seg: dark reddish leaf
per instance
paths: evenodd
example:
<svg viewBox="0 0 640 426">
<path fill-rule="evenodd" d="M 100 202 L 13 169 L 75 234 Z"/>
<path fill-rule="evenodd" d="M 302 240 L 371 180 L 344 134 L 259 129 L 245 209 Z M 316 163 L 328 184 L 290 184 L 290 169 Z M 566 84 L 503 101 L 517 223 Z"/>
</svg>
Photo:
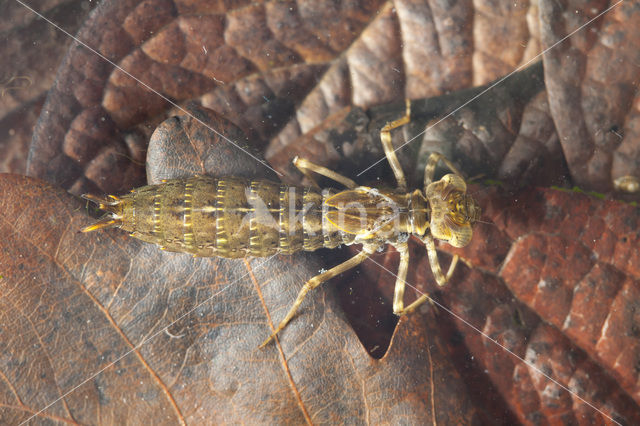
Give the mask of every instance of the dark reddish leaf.
<svg viewBox="0 0 640 426">
<path fill-rule="evenodd" d="M 0 55 L 3 59 L 0 69 L 0 172 L 25 173 L 29 148 L 33 129 L 48 91 L 53 83 L 55 76 L 55 71 L 72 40 L 18 2 L 10 1 L 0 3 L 0 36 L 4 42 L 0 45 Z M 70 33 L 75 33 L 95 3 L 78 0 L 49 0 L 32 6 L 49 17 Z"/>
<path fill-rule="evenodd" d="M 205 106 L 226 114 L 245 129 L 253 128 L 254 135 L 264 138 L 275 134 L 300 100 L 307 94 L 321 72 L 361 31 L 377 8 L 377 2 L 311 2 L 299 7 L 292 3 L 275 2 L 266 4 L 238 2 L 228 7 L 204 1 L 177 3 L 162 0 L 141 2 L 129 0 L 101 2 L 77 37 L 132 75 L 126 74 L 83 47 L 73 46 L 59 71 L 59 76 L 46 104 L 32 143 L 28 173 L 48 180 L 76 192 L 99 189 L 106 192 L 119 191 L 143 183 L 143 153 L 152 129 L 167 117 L 170 107 L 168 100 L 180 102 L 198 97 Z M 102 129 L 96 133 L 92 130 L 96 120 L 103 121 Z M 104 180 L 107 175 L 119 176 L 113 180 Z"/>
<path fill-rule="evenodd" d="M 541 20 L 541 32 L 544 48 L 552 46 L 608 8 L 613 7 L 611 11 L 544 54 L 545 78 L 549 92 L 549 101 L 568 165 L 577 184 L 583 187 L 603 192 L 612 190 L 614 180 L 625 175 L 639 177 L 640 153 L 638 141 L 640 137 L 640 115 L 638 111 L 638 83 L 640 75 L 640 39 L 638 31 L 640 27 L 640 12 L 635 2 L 595 1 L 588 2 L 570 1 L 562 3 L 546 0 L 540 4 Z"/>
<path fill-rule="evenodd" d="M 633 2 L 621 2 L 625 9 L 603 18 L 545 54 L 546 91 L 541 85 L 540 68 L 529 68 L 483 94 L 480 85 L 501 78 L 533 58 L 543 45 L 549 47 L 607 6 L 606 2 L 560 5 L 557 1 L 525 2 L 268 2 L 264 4 L 150 1 L 104 1 L 80 32 L 80 38 L 165 96 L 185 106 L 192 98 L 231 119 L 291 182 L 299 182 L 288 163 L 296 154 L 330 166 L 352 177 L 381 157 L 379 126 L 404 114 L 404 97 L 414 98 L 412 123 L 393 133 L 397 147 L 477 95 L 476 99 L 398 153 L 405 168 L 419 186 L 429 149 L 445 152 L 467 173 L 496 177 L 511 186 L 558 184 L 568 175 L 585 188 L 610 189 L 613 177 L 637 174 L 633 100 L 636 95 L 637 27 Z M 0 205 L 8 206 L 2 236 L 1 275 L 0 284 L 20 289 L 1 293 L 5 318 L 21 318 L 14 311 L 29 313 L 41 322 L 13 321 L 16 327 L 32 327 L 41 347 L 31 347 L 20 330 L 2 351 L 10 376 L 3 418 L 12 424 L 38 410 L 124 351 L 160 330 L 156 339 L 125 358 L 126 368 L 98 376 L 44 413 L 79 422 L 121 423 L 151 413 L 157 422 L 191 421 L 302 422 L 306 411 L 313 421 L 427 421 L 454 424 L 475 419 L 470 400 L 484 423 L 605 423 L 598 412 L 443 311 L 435 318 L 418 313 L 401 323 L 385 359 L 369 359 L 329 296 L 338 279 L 316 291 L 282 335 L 282 346 L 261 353 L 253 349 L 267 331 L 265 312 L 281 317 L 304 280 L 350 254 L 321 252 L 322 264 L 312 255 L 274 260 L 266 264 L 205 260 L 164 253 L 111 232 L 87 238 L 73 233 L 87 223 L 68 196 L 38 182 L 12 180 L 14 188 Z M 471 246 L 460 252 L 473 268 L 462 265 L 446 288 L 434 289 L 423 246 L 412 246 L 411 283 L 435 296 L 475 326 L 618 421 L 638 424 L 636 354 L 637 228 L 634 213 L 572 193 L 532 192 L 506 197 L 491 192 L 483 195 L 483 207 L 498 226 L 479 224 Z M 31 146 L 29 172 L 72 191 L 122 192 L 145 181 L 142 165 L 153 128 L 178 111 L 131 78 L 75 45 L 62 67 Z M 217 139 L 191 119 L 180 115 L 161 124 L 146 155 L 149 180 L 206 172 L 265 176 L 266 169 L 255 163 L 244 169 L 234 147 Z M 343 279 L 343 290 L 353 298 L 341 302 L 368 351 L 382 357 L 395 322 L 388 302 L 395 278 L 368 261 Z M 357 179 L 394 185 L 385 162 Z M 162 328 L 240 276 L 234 285 L 163 332 Z M 231 126 L 190 105 L 187 111 L 226 133 Z M 391 251 L 372 258 L 393 272 L 398 257 Z M 52 361 L 34 352 L 43 347 L 73 354 Z M 145 406 L 132 413 L 129 398 Z M 85 326 L 87 316 L 97 328 Z"/>
<path fill-rule="evenodd" d="M 13 111 L 6 114 L 0 121 L 0 158 L 2 159 L 0 163 L 0 172 L 9 173 L 24 173 L 26 168 L 29 146 L 34 125 L 38 118 L 41 107 L 44 101 L 44 95 L 31 102 L 26 102 L 22 104 Z M 28 84 L 26 80 L 14 80 L 11 84 Z"/>
<path fill-rule="evenodd" d="M 538 369 L 532 370 L 463 324 L 456 324 L 468 347 L 521 421 L 532 421 L 537 417 L 549 420 L 562 413 L 563 423 L 603 421 L 594 407 L 624 424 L 634 424 L 640 419 L 637 366 L 640 359 L 640 337 L 636 331 L 640 281 L 637 252 L 627 247 L 638 247 L 640 209 L 623 203 L 599 200 L 582 194 L 552 190 L 535 190 L 506 197 L 493 190 L 482 196 L 487 215 L 496 225 L 478 225 L 471 246 L 455 251 L 485 275 L 475 271 L 466 279 L 445 289 L 445 299 L 453 311 Z M 544 373 L 572 391 L 575 395 L 545 377 Z"/>
</svg>

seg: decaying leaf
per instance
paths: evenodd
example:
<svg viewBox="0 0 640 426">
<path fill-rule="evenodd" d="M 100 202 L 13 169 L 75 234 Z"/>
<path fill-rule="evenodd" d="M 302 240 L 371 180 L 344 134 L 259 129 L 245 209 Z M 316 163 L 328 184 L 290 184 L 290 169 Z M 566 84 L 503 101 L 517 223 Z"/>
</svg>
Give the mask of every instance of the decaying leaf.
<svg viewBox="0 0 640 426">
<path fill-rule="evenodd" d="M 0 3 L 0 32 L 3 42 L 0 46 L 0 55 L 3 59 L 0 69 L 0 173 L 25 173 L 32 134 L 46 96 L 55 79 L 55 72 L 72 41 L 68 36 L 56 29 L 19 3 L 14 1 Z M 35 8 L 71 33 L 75 33 L 96 3 L 79 0 L 49 0 L 40 5 L 32 4 Z"/>
<path fill-rule="evenodd" d="M 77 233 L 88 221 L 84 204 L 62 190 L 36 180 L 5 174 L 0 181 L 4 195 L 0 208 L 2 242 L 0 246 L 2 302 L 2 366 L 10 386 L 1 421 L 15 423 L 32 417 L 88 423 L 138 422 L 153 419 L 154 423 L 251 422 L 271 423 L 330 422 L 336 418 L 364 419 L 378 423 L 391 416 L 419 422 L 469 423 L 477 416 L 456 370 L 448 360 L 446 346 L 439 338 L 436 325 L 417 313 L 399 326 L 392 348 L 381 361 L 371 357 L 341 315 L 331 292 L 315 292 L 289 327 L 279 335 L 280 341 L 260 351 L 257 346 L 270 332 L 270 324 L 285 313 L 302 283 L 322 267 L 317 256 L 306 254 L 263 259 L 237 260 L 193 258 L 186 254 L 166 253 L 154 246 L 142 244 L 116 230 L 93 235 Z M 239 151 L 235 170 L 241 175 L 256 165 Z M 172 138 L 175 151 L 187 153 L 194 140 L 180 137 Z M 215 165 L 220 153 L 212 149 L 202 163 Z M 159 162 L 150 166 L 150 176 L 157 176 L 165 165 Z M 180 135 L 194 126 L 183 120 Z M 25 363 L 29 364 L 27 377 L 22 374 Z M 171 118 L 164 128 L 169 128 L 177 121 Z M 217 168 L 204 170 L 215 176 Z M 204 113 L 192 110 L 195 117 Z"/>
<path fill-rule="evenodd" d="M 540 2 L 541 22 L 551 23 L 541 27 L 541 38 L 545 47 L 552 47 L 573 30 L 580 28 L 611 7 L 610 11 L 545 54 L 545 79 L 549 93 L 549 103 L 567 162 L 576 183 L 582 187 L 602 192 L 611 191 L 616 178 L 627 175 L 638 177 L 640 160 L 639 137 L 640 103 L 638 99 L 638 79 L 640 75 L 640 41 L 638 30 L 640 26 L 640 12 L 635 2 L 619 2 L 597 1 L 586 3 L 570 1 L 562 5 L 552 1 Z"/>
<path fill-rule="evenodd" d="M 619 202 L 605 201 L 584 194 L 555 190 L 529 190 L 518 193 L 502 193 L 493 188 L 478 194 L 492 224 L 478 225 L 472 244 L 464 250 L 455 250 L 472 265 L 474 272 L 457 288 L 445 288 L 443 298 L 451 308 L 485 334 L 484 338 L 463 324 L 455 323 L 465 342 L 519 419 L 525 422 L 537 417 L 550 419 L 556 413 L 562 413 L 563 423 L 596 422 L 599 417 L 596 407 L 623 425 L 638 422 L 639 408 L 636 365 L 640 356 L 640 337 L 636 334 L 639 282 L 637 245 L 640 238 L 640 208 Z M 529 369 L 499 347 L 489 342 L 486 337 L 496 340 L 522 358 L 535 365 L 538 371 Z M 551 376 L 557 383 L 544 376 Z"/>
<path fill-rule="evenodd" d="M 408 0 L 384 1 L 244 2 L 107 0 L 99 4 L 77 36 L 121 68 L 115 67 L 76 43 L 69 51 L 46 101 L 30 147 L 28 173 L 39 180 L 13 176 L 0 177 L 0 369 L 3 379 L 1 423 L 20 423 L 34 415 L 37 422 L 122 423 L 213 423 L 392 422 L 452 424 L 639 423 L 638 362 L 638 209 L 573 192 L 530 189 L 555 185 L 610 192 L 621 176 L 638 177 L 638 11 L 634 1 L 432 2 Z M 259 160 L 261 151 L 286 182 L 300 183 L 289 161 L 298 154 L 362 182 L 394 186 L 393 176 L 383 159 L 378 128 L 404 113 L 404 98 L 412 98 L 412 122 L 393 134 L 396 148 L 401 161 L 416 187 L 421 185 L 425 159 L 433 149 L 445 153 L 468 175 L 502 180 L 505 191 L 476 187 L 488 224 L 477 224 L 471 247 L 457 252 L 465 259 L 447 287 L 435 289 L 423 246 L 412 244 L 409 283 L 432 294 L 443 306 L 419 312 L 396 324 L 390 306 L 393 283 L 397 260 L 395 252 L 379 253 L 355 271 L 314 291 L 276 345 L 259 352 L 256 347 L 287 309 L 304 281 L 349 254 L 347 250 L 243 261 L 192 258 L 135 242 L 116 230 L 90 236 L 76 232 L 90 221 L 84 205 L 64 191 L 120 193 L 145 182 L 197 173 L 275 177 Z M 17 102 L 0 125 L 15 123 Z M 445 267 L 453 250 L 443 243 L 441 260 Z M 33 87 L 49 87 L 50 73 Z M 36 95 L 10 101 L 42 102 Z M 542 48 L 549 48 L 538 65 L 533 62 Z M 218 136 L 216 130 L 241 147 L 242 151 Z M 339 305 L 333 297 L 336 286 L 342 296 Z"/>
</svg>

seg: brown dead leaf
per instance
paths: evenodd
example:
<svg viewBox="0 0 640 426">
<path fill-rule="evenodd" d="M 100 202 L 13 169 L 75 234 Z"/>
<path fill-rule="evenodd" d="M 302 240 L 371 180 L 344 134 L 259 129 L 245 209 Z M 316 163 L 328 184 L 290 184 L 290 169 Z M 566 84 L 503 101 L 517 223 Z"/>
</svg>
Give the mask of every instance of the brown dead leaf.
<svg viewBox="0 0 640 426">
<path fill-rule="evenodd" d="M 210 110 L 191 104 L 185 108 L 188 114 L 176 116 L 166 120 L 155 130 L 150 140 L 147 155 L 147 182 L 152 183 L 159 183 L 164 179 L 172 179 L 205 174 L 219 176 L 236 176 L 248 178 L 262 178 L 277 181 L 278 177 L 262 159 L 260 153 L 249 142 L 247 136 L 237 127 Z"/>
<path fill-rule="evenodd" d="M 419 187 L 423 181 L 426 163 L 431 152 L 440 152 L 450 158 L 469 176 L 480 176 L 503 180 L 512 187 L 524 186 L 534 182 L 539 185 L 560 185 L 569 179 L 569 172 L 565 163 L 549 109 L 543 81 L 542 64 L 538 63 L 493 88 L 489 85 L 426 99 L 414 100 L 411 106 L 411 122 L 392 135 L 399 159 L 414 186 Z M 346 107 L 332 115 L 288 146 L 272 144 L 265 154 L 271 164 L 287 176 L 299 175 L 290 161 L 296 156 L 312 159 L 316 162 L 348 175 L 359 172 L 360 182 L 372 182 L 380 180 L 387 181 L 394 179 L 386 162 L 380 142 L 380 128 L 405 113 L 405 102 L 372 107 L 366 111 L 356 107 Z M 459 106 L 468 103 L 471 98 L 476 100 L 458 111 Z M 450 119 L 442 120 L 450 112 L 455 112 Z M 362 165 L 376 165 L 369 169 Z M 490 95 L 482 96 L 489 91 Z"/>
<path fill-rule="evenodd" d="M 639 178 L 640 152 L 640 108 L 638 84 L 640 73 L 640 11 L 636 2 L 593 1 L 585 2 L 570 1 L 563 3 L 546 1 L 541 3 L 541 32 L 544 48 L 549 47 L 562 40 L 567 34 L 579 29 L 591 19 L 611 7 L 610 11 L 551 50 L 544 56 L 545 78 L 549 92 L 549 102 L 565 156 L 575 182 L 583 188 L 605 192 L 611 191 L 616 178 L 627 175 Z"/>
<path fill-rule="evenodd" d="M 482 95 L 483 85 L 505 76 L 606 7 L 606 2 L 562 6 L 552 0 L 536 2 L 473 2 L 439 3 L 407 0 L 390 2 L 235 2 L 229 7 L 207 1 L 104 1 L 80 32 L 80 38 L 180 106 L 194 99 L 226 116 L 247 133 L 253 147 L 266 148 L 268 159 L 294 183 L 298 180 L 287 168 L 293 155 L 303 155 L 353 177 L 381 157 L 378 127 L 403 114 L 405 97 L 415 99 L 412 123 L 393 135 L 397 147 L 474 97 L 480 96 L 401 151 L 401 162 L 418 185 L 429 149 L 444 151 L 468 173 L 503 179 L 512 186 L 558 184 L 569 176 L 587 189 L 609 188 L 613 176 L 636 173 L 633 107 L 627 101 L 635 96 L 633 61 L 638 32 L 632 2 L 622 2 L 627 9 L 599 20 L 584 33 L 545 55 L 545 91 L 540 85 L 540 68 L 529 68 Z M 77 273 L 78 294 L 98 294 L 100 325 L 112 347 L 130 348 L 229 282 L 252 269 L 257 286 L 244 281 L 237 291 L 225 290 L 200 319 L 192 314 L 161 337 L 164 345 L 135 351 L 135 363 L 113 382 L 122 395 L 140 379 L 156 390 L 105 398 L 100 389 L 111 386 L 111 378 L 90 380 L 83 401 L 74 393 L 44 413 L 84 422 L 121 422 L 133 416 L 121 399 L 158 397 L 134 415 L 171 413 L 157 421 L 221 421 L 300 422 L 307 413 L 314 422 L 350 419 L 429 422 L 434 408 L 440 424 L 475 419 L 469 400 L 483 423 L 605 422 L 599 413 L 443 312 L 434 318 L 420 314 L 401 322 L 389 353 L 380 362 L 368 358 L 326 293 L 338 280 L 317 291 L 282 337 L 281 353 L 257 354 L 251 352 L 266 330 L 265 313 L 284 314 L 302 281 L 350 254 L 330 253 L 322 264 L 311 255 L 269 263 L 261 275 L 258 260 L 243 264 L 185 258 L 145 248 L 115 233 L 67 244 L 105 255 L 96 265 L 76 262 L 101 273 L 86 291 L 82 273 Z M 449 285 L 436 294 L 451 309 L 618 421 L 638 424 L 633 356 L 637 353 L 631 304 L 637 277 L 618 263 L 598 257 L 585 284 L 571 281 L 572 257 L 542 262 L 530 252 L 564 244 L 568 255 L 598 253 L 593 246 L 573 241 L 581 231 L 565 220 L 566 235 L 545 228 L 547 213 L 539 204 L 554 197 L 544 192 L 537 204 L 521 195 L 501 196 L 491 192 L 482 203 L 499 226 L 479 225 L 471 247 L 463 252 L 475 268 L 461 266 Z M 29 172 L 74 192 L 121 192 L 144 182 L 143 162 L 148 159 L 148 180 L 214 170 L 261 174 L 262 166 L 235 169 L 234 149 L 219 141 L 207 146 L 208 133 L 183 116 L 163 123 L 145 156 L 151 131 L 177 109 L 89 52 L 74 45 L 61 68 L 31 145 Z M 381 357 L 395 323 L 385 293 L 392 290 L 394 278 L 369 261 L 344 279 L 343 290 L 354 298 L 341 302 L 350 318 L 357 318 L 365 347 Z M 32 383 L 8 392 L 9 420 L 25 418 L 75 384 L 74 379 L 102 365 L 100 345 L 88 339 L 93 352 L 80 352 L 77 371 L 63 364 L 62 383 L 48 377 L 46 397 L 34 396 Z M 613 244 L 629 227 L 573 194 L 559 204 L 585 206 L 611 227 L 592 244 L 631 255 L 636 247 Z M 433 280 L 422 246 L 412 249 L 411 281 L 423 292 Z M 15 202 L 52 193 L 53 189 L 32 190 L 43 183 L 20 183 L 10 202 L 42 218 L 42 205 Z M 37 228 L 12 224 L 24 210 L 10 210 L 2 235 L 4 244 Z M 5 349 L 13 375 L 23 374 L 27 349 Z M 394 184 L 384 162 L 357 179 Z M 39 228 L 21 255 L 30 258 L 50 231 Z M 593 343 L 605 315 L 617 324 L 613 335 Z M 4 283 L 24 285 L 42 269 L 32 266 Z M 67 306 L 54 301 L 42 303 L 44 292 L 32 289 L 30 303 L 42 306 Z M 535 299 L 540 281 L 551 281 L 545 304 Z M 373 258 L 393 272 L 397 259 L 392 253 Z M 69 234 L 87 223 L 75 215 L 67 225 Z M 516 198 L 520 200 L 506 224 L 501 214 Z M 61 332 L 40 330 L 60 346 Z M 52 218 L 74 202 L 63 197 Z M 609 143 L 622 127 L 624 144 Z M 567 210 L 568 218 L 585 214 L 578 207 Z M 10 298 L 9 319 L 21 303 Z M 607 119 L 616 126 L 601 140 Z M 51 324 L 67 324 L 69 315 L 58 309 L 63 318 Z M 620 348 L 628 348 L 620 360 L 611 360 Z M 92 332 L 71 327 L 76 337 Z M 605 309 L 594 298 L 612 300 Z M 606 279 L 614 284 L 589 287 Z M 89 313 L 98 305 L 89 297 Z M 255 299 L 260 286 L 264 300 Z M 361 303 L 365 293 L 373 303 Z M 463 387 L 454 378 L 462 375 Z"/>
<path fill-rule="evenodd" d="M 55 72 L 68 48 L 72 40 L 16 1 L 9 1 L 0 3 L 0 36 L 3 42 L 0 46 L 0 55 L 3 59 L 0 68 L 0 172 L 9 173 L 25 173 L 32 133 L 48 91 L 54 82 Z M 49 0 L 31 5 L 73 35 L 96 3 L 79 0 Z"/>
<path fill-rule="evenodd" d="M 198 98 L 206 106 L 227 115 L 254 137 L 268 138 L 280 129 L 278 123 L 288 118 L 327 66 L 359 34 L 381 2 L 314 2 L 298 6 L 293 2 L 269 2 L 265 4 L 238 2 L 228 7 L 206 1 L 184 2 L 144 1 L 103 1 L 78 34 L 79 38 L 129 73 L 125 74 L 86 49 L 78 47 L 72 49 L 61 67 L 56 84 L 50 95 L 34 137 L 28 171 L 29 175 L 43 177 L 76 193 L 89 190 L 118 191 L 144 183 L 142 164 L 147 141 L 154 127 L 172 114 L 168 100 L 179 103 Z M 102 122 L 101 129 L 93 129 L 96 121 Z M 106 180 L 107 174 L 119 178 Z"/>
<path fill-rule="evenodd" d="M 6 175 L 0 182 L 4 196 L 0 207 L 5 245 L 0 246 L 5 327 L 4 367 L 12 390 L 1 420 L 20 423 L 35 414 L 39 420 L 49 418 L 86 423 L 136 422 L 152 418 L 154 423 L 201 422 L 324 423 L 346 418 L 378 422 L 390 416 L 416 422 L 471 423 L 476 415 L 456 369 L 448 362 L 446 345 L 440 341 L 434 324 L 417 314 L 399 326 L 391 349 L 382 360 L 372 358 L 340 314 L 333 297 L 323 291 L 314 292 L 304 304 L 297 318 L 279 335 L 279 342 L 259 351 L 257 347 L 290 306 L 303 282 L 317 273 L 322 264 L 311 254 L 252 260 L 200 259 L 184 254 L 167 253 L 129 238 L 118 230 L 95 234 L 80 234 L 76 231 L 89 223 L 81 203 L 61 190 L 28 178 Z M 169 119 L 155 135 L 152 146 L 172 147 L 166 161 L 174 161 L 175 153 L 188 160 L 192 151 L 210 175 L 225 174 L 230 164 L 238 174 L 260 175 L 254 162 L 222 140 L 206 148 L 202 142 L 208 129 L 186 118 Z M 161 161 L 163 156 L 159 152 L 148 168 L 151 177 L 188 171 Z M 31 363 L 29 387 L 19 380 L 22 368 L 21 359 Z M 22 348 L 23 338 L 14 342 L 9 336 L 27 336 L 42 343 Z M 231 131 L 232 126 L 218 118 L 208 123 Z M 203 119 L 213 114 L 191 107 L 192 115 Z"/>
<path fill-rule="evenodd" d="M 474 269 L 466 279 L 443 290 L 445 304 L 483 332 L 485 336 L 456 321 L 454 327 L 462 334 L 466 346 L 488 374 L 509 406 L 522 422 L 544 419 L 548 421 L 561 414 L 562 423 L 596 423 L 604 420 L 595 409 L 601 410 L 621 424 L 635 424 L 640 418 L 637 365 L 640 360 L 640 336 L 636 333 L 640 280 L 638 256 L 640 209 L 624 203 L 600 200 L 583 194 L 553 190 L 536 190 L 506 194 L 492 189 L 481 195 L 486 217 L 495 225 L 478 225 L 471 246 L 456 251 L 470 263 Z M 486 338 L 490 337 L 539 369 L 532 370 Z M 552 377 L 558 383 L 551 382 L 545 375 Z"/>
</svg>

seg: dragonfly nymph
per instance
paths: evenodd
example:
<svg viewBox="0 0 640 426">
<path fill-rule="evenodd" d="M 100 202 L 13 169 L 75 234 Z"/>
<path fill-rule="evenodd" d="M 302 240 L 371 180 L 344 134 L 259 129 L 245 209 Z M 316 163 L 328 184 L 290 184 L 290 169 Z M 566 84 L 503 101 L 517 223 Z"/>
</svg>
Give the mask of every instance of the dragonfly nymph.
<svg viewBox="0 0 640 426">
<path fill-rule="evenodd" d="M 104 218 L 81 231 L 88 232 L 111 227 L 119 227 L 142 241 L 158 244 L 165 250 L 207 257 L 218 256 L 228 258 L 259 257 L 336 247 L 340 245 L 362 244 L 362 250 L 352 258 L 310 279 L 304 284 L 290 310 L 260 347 L 265 346 L 290 322 L 308 292 L 328 280 L 356 266 L 387 244 L 394 246 L 401 256 L 394 292 L 393 313 L 404 316 L 429 299 L 424 294 L 408 306 L 404 306 L 405 281 L 409 263 L 408 237 L 413 234 L 425 244 L 432 272 L 439 286 L 445 285 L 453 273 L 458 260 L 455 255 L 445 275 L 441 269 L 436 250 L 435 239 L 447 242 L 456 248 L 466 246 L 472 238 L 472 226 L 480 217 L 481 211 L 475 200 L 466 193 L 467 187 L 462 175 L 450 161 L 437 152 L 430 155 L 425 169 L 423 190 L 407 191 L 406 179 L 391 143 L 391 131 L 410 121 L 410 105 L 408 101 L 405 116 L 384 126 L 379 133 L 385 154 L 397 181 L 397 189 L 389 190 L 360 186 L 347 177 L 304 159 L 296 158 L 293 163 L 315 185 L 310 187 L 291 186 L 265 180 L 228 177 L 219 178 L 200 176 L 165 181 L 160 184 L 140 187 L 125 195 L 100 197 L 86 194 L 82 197 L 95 203 L 107 213 Z M 315 182 L 312 173 L 324 176 L 344 186 L 347 190 L 321 189 Z M 453 172 L 434 182 L 435 168 L 440 160 Z"/>
</svg>

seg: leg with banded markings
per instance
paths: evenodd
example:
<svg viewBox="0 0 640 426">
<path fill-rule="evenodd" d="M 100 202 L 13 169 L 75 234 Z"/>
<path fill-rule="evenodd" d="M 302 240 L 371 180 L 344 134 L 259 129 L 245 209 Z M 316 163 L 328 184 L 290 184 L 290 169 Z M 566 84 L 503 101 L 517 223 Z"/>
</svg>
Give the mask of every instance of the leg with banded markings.
<svg viewBox="0 0 640 426">
<path fill-rule="evenodd" d="M 402 315 L 404 311 L 404 294 L 406 283 L 405 281 L 407 273 L 409 261 L 408 243 L 405 243 L 394 246 L 400 255 L 400 261 L 394 289 L 393 310 L 394 314 L 398 315 Z"/>
<path fill-rule="evenodd" d="M 306 295 L 310 290 L 314 289 L 324 282 L 338 275 L 351 269 L 361 263 L 371 255 L 375 251 L 376 247 L 371 248 L 365 246 L 362 251 L 350 259 L 312 278 L 306 282 L 299 292 L 297 297 L 284 319 L 279 324 L 273 332 L 260 346 L 261 349 L 268 344 L 289 322 L 293 317 Z"/>
<path fill-rule="evenodd" d="M 398 128 L 410 122 L 411 106 L 410 100 L 406 99 L 406 108 L 405 115 L 399 119 L 386 124 L 380 131 L 380 137 L 385 154 L 396 178 L 399 190 L 406 191 L 407 186 L 405 176 L 401 166 L 393 148 L 391 134 L 391 130 Z"/>
<path fill-rule="evenodd" d="M 428 234 L 423 241 L 426 247 L 432 272 L 436 281 L 439 286 L 444 286 L 452 276 L 459 259 L 458 255 L 455 255 L 452 260 L 446 275 L 443 274 L 439 263 L 434 241 L 432 237 Z M 394 313 L 401 316 L 409 313 L 413 311 L 427 300 L 431 300 L 428 294 L 424 294 L 404 309 L 403 304 L 401 300 L 396 307 L 396 301 L 394 297 Z M 401 269 L 400 267 L 398 276 L 401 277 Z M 403 283 L 406 276 L 406 270 L 403 277 Z M 402 251 L 401 253 L 401 268 L 402 266 Z M 407 256 L 407 264 L 408 262 L 408 254 Z M 398 290 L 396 286 L 396 293 Z"/>
<path fill-rule="evenodd" d="M 356 188 L 358 185 L 352 180 L 325 167 L 316 164 L 304 158 L 294 157 L 293 163 L 301 172 L 306 177 L 312 182 L 315 187 L 320 188 L 313 177 L 310 172 L 315 172 L 315 173 L 333 180 L 341 184 L 350 189 Z"/>
<path fill-rule="evenodd" d="M 424 180 L 424 184 L 425 192 L 428 185 L 433 182 L 436 167 L 438 162 L 441 161 L 452 171 L 456 174 L 462 177 L 462 174 L 453 163 L 440 153 L 434 152 L 429 157 L 425 169 Z"/>
</svg>

